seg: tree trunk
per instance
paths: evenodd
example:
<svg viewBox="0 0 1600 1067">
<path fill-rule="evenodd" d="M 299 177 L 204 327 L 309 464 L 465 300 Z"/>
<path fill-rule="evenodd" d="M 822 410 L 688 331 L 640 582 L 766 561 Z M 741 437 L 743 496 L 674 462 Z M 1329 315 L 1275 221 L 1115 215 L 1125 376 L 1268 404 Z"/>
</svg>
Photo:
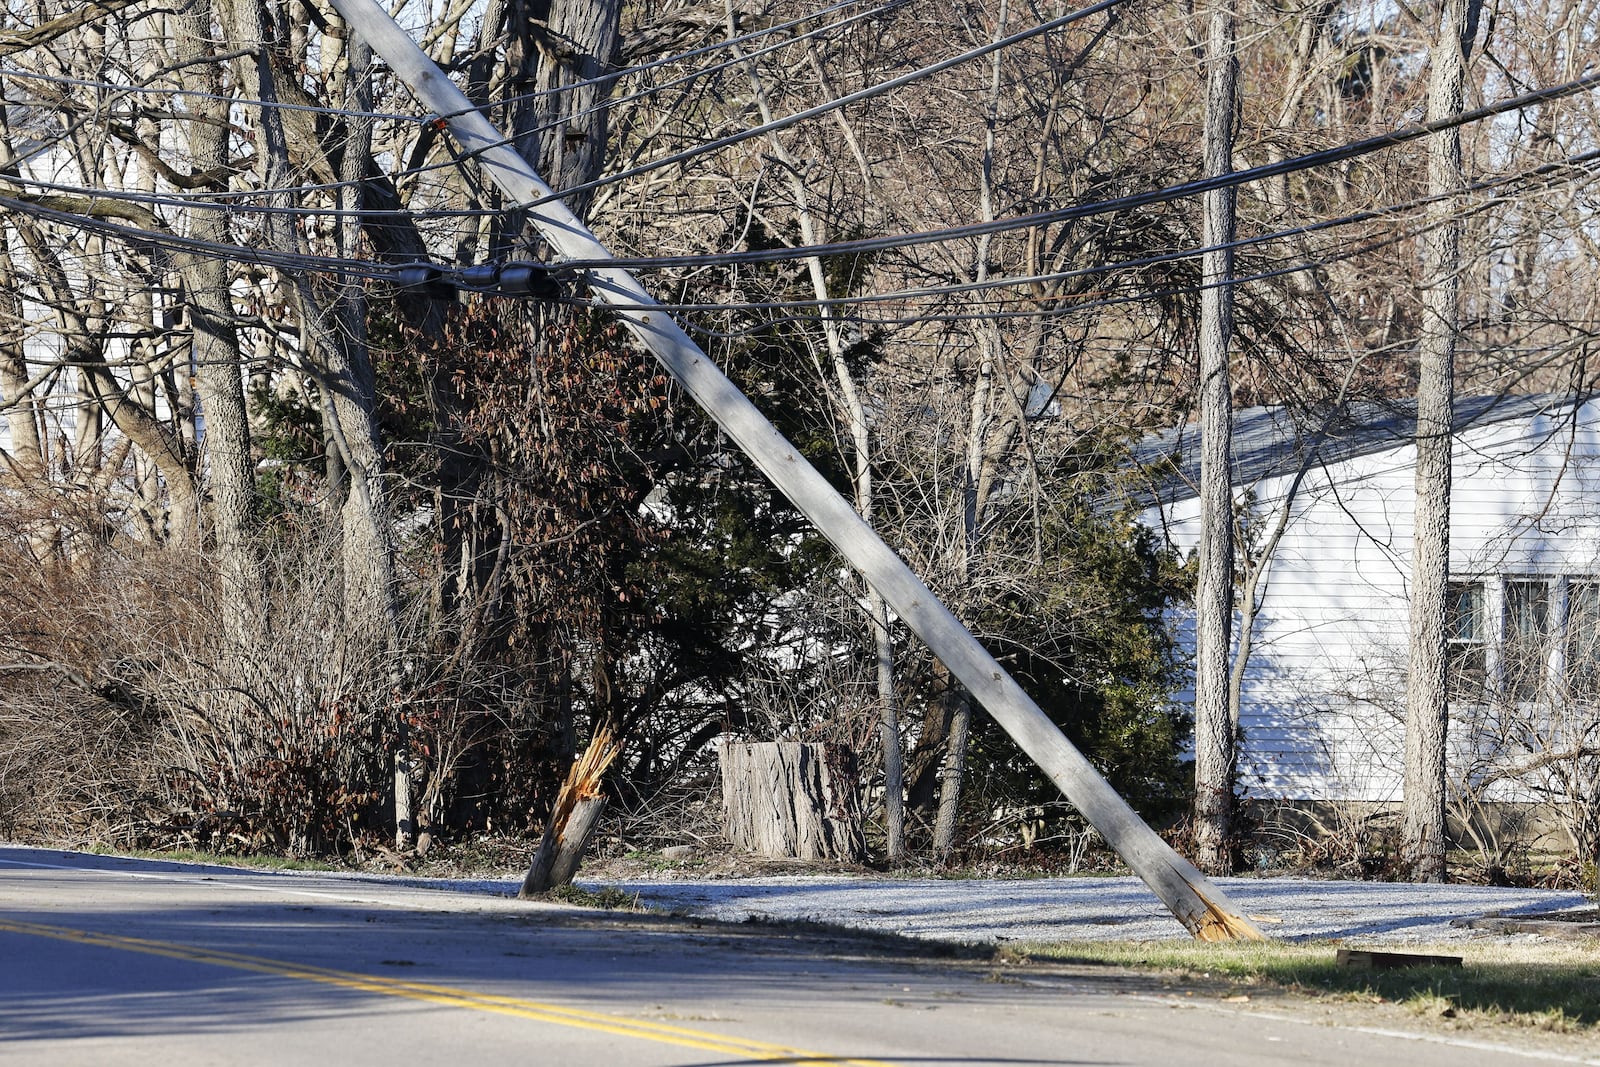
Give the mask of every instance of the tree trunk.
<svg viewBox="0 0 1600 1067">
<path fill-rule="evenodd" d="M 994 418 L 991 410 L 1003 342 L 996 322 L 986 320 L 977 324 L 978 372 L 968 406 L 962 493 L 962 525 L 957 572 L 968 583 L 975 578 L 987 504 L 993 484 L 996 450 L 990 447 Z M 944 691 L 951 704 L 950 728 L 945 759 L 939 773 L 939 803 L 932 843 L 935 858 L 944 863 L 954 850 L 970 732 L 971 702 L 968 694 L 947 671 L 950 686 Z M 1002 83 L 1002 53 L 996 52 L 991 60 L 983 158 L 979 176 L 981 218 L 987 222 L 997 217 L 993 177 Z M 993 239 L 986 233 L 977 241 L 972 278 L 979 284 L 988 280 Z M 1009 2 L 1001 1 L 991 39 L 998 41 L 1004 35 L 1009 16 Z"/>
<path fill-rule="evenodd" d="M 869 598 L 875 644 L 877 685 L 880 710 L 879 732 L 884 771 L 884 810 L 886 858 L 891 865 L 902 863 L 905 857 L 904 812 L 905 796 L 903 747 L 900 734 L 896 683 L 894 673 L 894 644 L 888 628 L 887 610 L 881 598 L 874 591 Z"/>
<path fill-rule="evenodd" d="M 873 636 L 876 680 L 880 710 L 879 734 L 885 774 L 884 811 L 887 859 L 893 864 L 904 858 L 904 809 L 903 754 L 898 722 L 898 700 L 894 672 L 894 643 L 883 598 L 869 586 L 866 601 Z M 874 507 L 871 427 L 857 381 L 846 359 L 846 346 L 828 301 L 832 296 L 821 258 L 809 257 L 805 261 L 815 297 L 821 302 L 820 317 L 837 391 L 834 401 L 841 410 L 850 435 L 849 465 L 856 511 L 870 522 Z M 768 137 L 773 154 L 781 163 L 794 200 L 794 208 L 802 242 L 809 245 L 824 243 L 825 235 L 812 213 L 803 167 L 793 158 L 775 132 Z M 763 123 L 773 122 L 773 115 L 757 68 L 747 63 L 747 72 Z M 729 6 L 727 30 L 730 40 L 738 36 Z M 741 55 L 736 44 L 729 44 L 736 55 Z"/>
<path fill-rule="evenodd" d="M 1448 706 L 1446 644 L 1446 609 L 1449 551 L 1454 358 L 1459 321 L 1460 222 L 1450 195 L 1464 183 L 1459 131 L 1452 129 L 1432 135 L 1428 140 L 1429 222 L 1422 239 L 1423 300 L 1418 352 L 1415 495 L 1406 709 L 1402 860 L 1413 881 L 1440 882 L 1446 877 L 1446 751 Z M 1429 60 L 1428 120 L 1443 119 L 1462 110 L 1465 58 L 1476 26 L 1479 0 L 1444 0 L 1437 11 L 1438 29 Z"/>
<path fill-rule="evenodd" d="M 365 300 L 359 286 L 346 286 L 336 294 L 337 305 L 330 311 L 302 273 L 292 277 L 304 347 L 321 395 L 324 428 L 336 449 L 349 487 L 341 507 L 341 557 L 343 585 L 343 626 L 349 635 L 383 657 L 390 666 L 392 684 L 400 688 L 398 607 L 394 571 L 394 547 L 389 519 L 381 437 L 377 417 L 376 384 L 365 333 Z M 253 96 L 269 105 L 259 108 L 257 150 L 261 182 L 266 189 L 287 189 L 290 184 L 289 147 L 282 109 L 270 105 L 280 99 L 259 0 L 237 0 L 232 7 L 234 40 L 254 76 Z M 403 849 L 411 845 L 416 813 L 412 811 L 411 763 L 403 727 L 397 740 L 394 766 L 396 846 Z M 343 177 L 350 181 L 363 174 L 369 149 L 366 123 L 358 121 L 346 130 Z M 268 241 L 278 251 L 303 255 L 302 238 L 286 214 L 267 215 Z M 370 64 L 370 48 L 363 42 L 351 55 L 347 77 L 357 105 L 363 103 Z M 277 206 L 290 207 L 288 192 L 271 195 Z M 354 229 L 343 228 L 340 240 L 353 240 Z"/>
<path fill-rule="evenodd" d="M 246 647 L 266 624 L 265 579 L 253 533 L 256 487 L 228 265 L 218 258 L 196 256 L 186 259 L 181 270 L 192 339 L 197 386 L 204 423 L 205 474 L 210 491 L 211 529 L 218 559 L 225 636 L 235 648 Z M 221 96 L 221 73 L 213 40 L 213 8 L 209 0 L 198 0 L 179 18 L 177 45 L 185 87 L 195 92 L 189 112 L 195 117 L 185 125 L 192 169 L 198 174 L 225 174 L 228 163 L 228 106 Z M 204 206 L 191 212 L 188 236 L 219 244 L 231 243 L 227 210 Z M 173 515 L 174 531 L 189 517 Z M 219 191 L 226 190 L 226 178 L 221 178 Z"/>
<path fill-rule="evenodd" d="M 1201 525 L 1196 603 L 1194 827 L 1198 867 L 1213 874 L 1231 871 L 1231 827 L 1236 769 L 1236 736 L 1229 704 L 1229 664 L 1233 603 L 1233 534 L 1229 350 L 1232 326 L 1232 249 L 1223 247 L 1234 240 L 1235 192 L 1230 186 L 1205 193 L 1202 203 L 1204 255 L 1199 342 L 1201 464 L 1199 494 Z M 1234 53 L 1234 17 L 1230 0 L 1219 0 L 1211 12 L 1206 52 L 1207 84 L 1203 153 L 1207 178 L 1231 172 L 1237 65 Z"/>
<path fill-rule="evenodd" d="M 727 744 L 719 754 L 723 784 L 725 832 L 734 847 L 771 858 L 860 862 L 865 857 L 852 756 L 842 745 L 791 742 Z"/>
<path fill-rule="evenodd" d="M 936 858 L 941 862 L 947 861 L 954 850 L 964 775 L 966 753 L 970 732 L 971 702 L 966 692 L 952 679 L 953 688 L 947 697 L 952 703 L 949 735 L 945 762 L 940 771 L 939 804 L 933 836 L 933 850 Z"/>
<path fill-rule="evenodd" d="M 620 40 L 621 0 L 509 0 L 510 35 L 507 60 L 520 64 L 513 86 L 522 101 L 511 118 L 513 142 L 520 155 L 543 174 L 556 191 L 586 185 L 600 174 L 607 142 L 609 109 L 604 106 L 614 82 L 599 80 L 613 67 Z M 509 253 L 521 236 L 526 214 L 514 211 L 505 233 L 497 242 L 496 254 Z M 588 215 L 597 190 L 583 190 L 564 197 L 564 204 L 580 219 Z"/>
<path fill-rule="evenodd" d="M 46 475 L 39 406 L 32 395 L 25 354 L 27 332 L 24 327 L 23 304 L 18 294 L 17 275 L 4 235 L 0 233 L 0 317 L 0 400 L 5 406 L 11 456 L 16 462 L 16 473 L 23 482 L 42 481 Z"/>
</svg>

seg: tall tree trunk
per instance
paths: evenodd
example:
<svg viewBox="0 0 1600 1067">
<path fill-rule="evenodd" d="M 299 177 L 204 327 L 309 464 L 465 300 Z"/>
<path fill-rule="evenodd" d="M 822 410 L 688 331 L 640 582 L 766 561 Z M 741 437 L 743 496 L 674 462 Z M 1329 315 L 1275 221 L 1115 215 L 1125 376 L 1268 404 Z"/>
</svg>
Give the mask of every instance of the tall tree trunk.
<svg viewBox="0 0 1600 1067">
<path fill-rule="evenodd" d="M 1206 193 L 1202 200 L 1204 253 L 1199 346 L 1201 464 L 1199 494 L 1201 525 L 1196 603 L 1194 827 L 1198 867 L 1212 874 L 1231 871 L 1232 809 L 1237 760 L 1236 732 L 1230 710 L 1229 672 L 1234 566 L 1231 437 L 1232 404 L 1229 365 L 1233 310 L 1232 291 L 1233 253 L 1229 247 L 1235 232 L 1235 191 L 1229 186 Z M 1218 0 L 1210 15 L 1206 51 L 1207 87 L 1203 142 L 1206 177 L 1230 173 L 1236 96 L 1235 18 L 1231 0 Z"/>
<path fill-rule="evenodd" d="M 967 412 L 966 447 L 962 491 L 962 532 L 958 573 L 969 583 L 975 576 L 985 510 L 992 485 L 990 437 L 993 426 L 992 405 L 1002 340 L 997 323 L 988 320 L 977 325 L 978 372 Z M 946 756 L 939 775 L 939 806 L 934 826 L 933 851 L 941 861 L 947 859 L 954 849 L 971 723 L 971 701 L 967 692 L 950 676 L 950 726 Z M 1002 53 L 996 52 L 991 60 L 989 92 L 985 116 L 985 138 L 979 182 L 981 218 L 987 223 L 996 217 L 994 172 L 1002 83 Z M 987 234 L 977 241 L 973 278 L 980 284 L 988 279 L 992 240 Z M 998 41 L 1004 36 L 1009 17 L 1009 2 L 1001 1 L 991 39 Z"/>
<path fill-rule="evenodd" d="M 620 41 L 621 0 L 506 0 L 510 26 L 507 61 L 520 67 L 512 87 L 522 101 L 510 120 L 516 150 L 559 191 L 586 184 L 600 175 L 608 138 L 608 109 L 603 105 L 614 83 L 598 80 L 613 68 Z M 506 254 L 519 239 L 527 216 L 515 211 L 504 235 L 497 243 L 496 254 Z M 568 208 L 581 219 L 588 216 L 596 190 L 586 190 L 563 197 Z"/>
<path fill-rule="evenodd" d="M 950 702 L 950 727 L 945 760 L 939 771 L 939 802 L 933 834 L 933 848 L 936 859 L 946 862 L 954 851 L 971 721 L 971 699 L 953 676 L 947 681 L 952 688 L 944 698 Z"/>
<path fill-rule="evenodd" d="M 345 303 L 330 309 L 303 273 L 289 279 L 296 295 L 303 343 L 323 396 L 323 414 L 349 483 L 342 511 L 342 552 L 345 627 L 392 651 L 398 639 L 393 545 L 389 522 L 381 438 L 376 411 L 376 384 L 364 333 L 365 304 L 357 287 L 346 287 L 334 296 Z M 258 110 L 259 179 L 267 189 L 285 189 L 291 184 L 288 142 L 281 109 L 272 106 L 279 98 L 260 0 L 235 0 L 233 7 L 233 41 L 243 53 L 252 96 L 267 103 Z M 301 237 L 288 214 L 267 214 L 268 240 L 277 251 L 305 255 Z M 360 124 L 347 128 L 346 156 L 361 157 L 366 147 Z M 275 207 L 292 207 L 289 193 L 268 196 Z M 353 69 L 348 77 L 358 84 L 364 75 Z"/>
<path fill-rule="evenodd" d="M 1446 645 L 1446 607 L 1449 560 L 1453 386 L 1456 339 L 1459 328 L 1459 281 L 1462 226 L 1451 194 L 1464 184 L 1459 132 L 1452 129 L 1431 135 L 1428 142 L 1429 222 L 1422 238 L 1423 301 L 1418 353 L 1415 496 L 1406 708 L 1402 860 L 1413 881 L 1440 882 L 1446 877 L 1446 748 L 1448 705 Z M 1431 48 L 1427 116 L 1430 121 L 1446 118 L 1462 110 L 1466 56 L 1476 29 L 1481 0 L 1443 0 L 1436 11 L 1437 33 Z"/>
<path fill-rule="evenodd" d="M 878 727 L 884 770 L 885 857 L 890 864 L 900 864 L 905 857 L 904 809 L 905 805 L 904 754 L 900 732 L 896 681 L 894 670 L 894 642 L 888 626 L 887 608 L 881 597 L 873 590 L 869 596 L 869 611 L 873 614 L 876 672 L 880 717 Z"/>
<path fill-rule="evenodd" d="M 185 259 L 181 273 L 192 338 L 196 383 L 204 421 L 205 475 L 210 491 L 210 524 L 218 559 L 225 636 L 237 650 L 249 646 L 265 624 L 264 578 L 253 529 L 256 488 L 227 261 L 217 258 L 196 256 Z M 196 94 L 187 102 L 191 119 L 183 124 L 195 174 L 225 174 L 228 166 L 228 105 L 221 95 L 222 85 L 213 32 L 213 9 L 210 0 L 194 0 L 179 19 L 176 37 L 184 85 Z M 230 244 L 229 211 L 199 207 L 191 212 L 188 235 L 207 242 Z M 189 516 L 173 515 L 174 531 L 185 530 Z"/>
<path fill-rule="evenodd" d="M 4 235 L 0 233 L 0 404 L 4 404 L 10 443 L 10 455 L 16 466 L 13 472 L 21 482 L 43 481 L 45 476 L 39 406 L 33 398 L 25 355 L 26 331 L 22 302 L 18 294 L 16 271 Z"/>
</svg>

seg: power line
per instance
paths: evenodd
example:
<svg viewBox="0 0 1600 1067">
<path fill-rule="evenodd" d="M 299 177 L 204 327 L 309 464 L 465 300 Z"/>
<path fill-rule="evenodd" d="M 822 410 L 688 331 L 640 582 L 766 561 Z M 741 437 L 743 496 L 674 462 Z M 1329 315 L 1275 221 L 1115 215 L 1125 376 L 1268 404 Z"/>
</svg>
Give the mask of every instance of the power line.
<svg viewBox="0 0 1600 1067">
<path fill-rule="evenodd" d="M 703 144 L 691 149 L 566 188 L 547 197 L 511 206 L 518 210 L 525 210 L 670 166 L 770 133 L 780 131 L 847 106 L 891 92 L 967 62 L 978 59 L 1116 7 L 1127 0 L 1099 0 L 1099 2 L 983 45 L 792 114 Z M 468 157 L 496 146 L 486 144 L 464 155 Z"/>
<path fill-rule="evenodd" d="M 1000 321 L 1068 314 L 1160 298 L 1187 295 L 1218 285 L 1244 285 L 1326 267 L 1414 237 L 1429 227 L 1411 228 L 1334 254 L 1205 285 L 1174 286 L 1091 300 L 1052 299 L 1051 306 L 1006 310 L 999 301 L 989 301 L 994 307 L 956 312 L 931 312 L 925 309 L 897 317 L 834 313 L 835 319 L 861 325 L 898 325 L 929 322 Z M 1049 274 L 964 283 L 895 292 L 841 297 L 828 301 L 809 300 L 719 304 L 651 304 L 653 310 L 684 312 L 795 310 L 831 306 L 906 301 L 1123 271 L 1191 258 L 1206 252 L 1207 248 L 1195 248 Z M 1535 167 L 1520 174 L 1489 179 L 1451 193 L 1422 197 L 1399 204 L 1238 240 L 1220 248 L 1254 246 L 1342 226 L 1392 217 L 1443 199 L 1452 199 L 1513 185 L 1547 179 L 1600 159 L 1600 149 Z M 418 265 L 392 265 L 285 254 L 228 255 L 256 251 L 171 236 L 167 243 L 189 251 L 249 260 L 281 269 L 306 268 L 405 284 L 405 273 Z M 813 322 L 816 315 L 787 315 L 726 332 L 692 323 L 687 327 L 704 336 L 725 337 L 748 336 L 787 322 Z M 44 216 L 67 215 L 16 201 Z M 456 272 L 429 267 L 435 275 L 469 274 L 471 270 Z M 102 222 L 102 227 L 109 233 L 130 229 Z M 641 310 L 630 305 L 604 305 L 610 310 Z M 1497 200 L 1490 200 L 1467 214 L 1489 209 Z M 586 306 L 589 301 L 573 300 L 567 302 Z M 0 196 L 0 207 L 13 203 Z M 467 278 L 468 287 L 484 288 Z M 365 272 L 350 270 L 351 266 L 368 268 Z"/>
<path fill-rule="evenodd" d="M 830 310 L 832 320 L 862 326 L 892 326 L 912 324 L 1018 320 L 1065 315 L 1151 300 L 1188 295 L 1223 286 L 1234 287 L 1324 268 L 1410 239 L 1437 226 L 1437 222 L 1416 226 L 1325 256 L 1214 282 L 1144 290 L 1091 300 L 1051 299 L 1051 305 L 1006 310 L 1000 300 L 985 301 L 991 307 L 957 312 L 931 312 L 924 309 L 898 316 L 874 316 Z M 1421 198 L 1393 208 L 1382 209 L 1234 242 L 1233 247 L 1296 236 L 1304 232 L 1378 218 L 1515 181 L 1548 176 L 1573 164 L 1600 160 L 1600 149 L 1536 168 L 1513 178 L 1491 180 L 1453 193 Z M 977 282 L 896 294 L 881 294 L 830 301 L 804 301 L 714 305 L 652 304 L 655 309 L 674 311 L 692 310 L 713 311 L 772 310 L 899 300 L 924 295 L 947 295 L 981 287 Z M 1117 264 L 1097 266 L 1023 279 L 1011 278 L 981 284 L 984 288 L 1000 288 L 1038 280 L 1114 272 L 1144 265 L 1190 258 L 1208 251 L 1203 247 Z M 816 315 L 790 315 L 766 320 L 735 330 L 715 330 L 692 322 L 685 327 L 703 336 L 725 338 L 748 336 L 785 323 L 819 321 Z M 1487 210 L 1497 201 L 1487 201 L 1461 217 Z M 642 310 L 629 305 L 606 305 L 618 310 Z"/>
<path fill-rule="evenodd" d="M 159 94 L 222 102 L 238 106 L 306 112 L 335 117 L 390 120 L 426 126 L 448 116 L 421 116 L 262 100 L 176 88 L 140 87 L 61 75 L 6 69 L 0 71 L 0 80 L 6 77 L 113 91 L 126 95 Z M 673 89 L 748 61 L 889 12 L 910 0 L 890 0 L 877 6 L 754 51 L 748 55 L 697 68 L 667 82 L 618 97 L 610 97 L 518 135 L 536 133 Z M 845 0 L 815 13 L 697 49 L 546 90 L 520 94 L 471 109 L 480 112 L 598 85 L 752 41 L 859 4 L 862 0 Z M 142 194 L 144 203 L 226 209 L 232 201 L 296 193 L 338 190 L 362 183 L 342 181 L 299 185 L 288 188 Z M 285 214 L 340 216 L 359 212 L 311 208 L 259 207 L 255 210 Z M 447 162 L 420 166 L 388 175 L 393 180 L 460 166 L 460 156 Z M 465 210 L 436 213 L 436 218 L 502 214 L 502 210 Z M 63 191 L 89 193 L 88 187 L 35 181 L 37 185 Z M 499 144 L 512 144 L 516 137 L 504 137 Z M 104 190 L 95 190 L 96 195 L 110 195 Z"/>
<path fill-rule="evenodd" d="M 120 224 L 96 217 L 55 209 L 26 200 L 0 194 L 0 207 L 28 216 L 113 238 L 136 247 L 150 247 L 269 266 L 287 271 L 306 271 L 372 279 L 387 279 L 395 276 L 395 268 L 377 262 L 295 253 L 283 253 L 260 247 L 249 247 L 210 241 Z"/>
<path fill-rule="evenodd" d="M 937 230 L 809 246 L 688 256 L 623 258 L 599 262 L 569 261 L 559 266 L 574 270 L 613 265 L 628 268 L 684 268 L 776 263 L 827 255 L 859 255 L 1018 229 L 1132 209 L 1196 195 L 1207 190 L 1280 176 L 1367 154 L 1454 127 L 1580 92 L 1600 82 L 1600 75 L 1590 75 L 1443 119 L 1234 173 L 1120 197 L 1008 218 Z M 0 205 L 128 240 L 281 267 L 372 278 L 393 277 L 394 268 L 365 261 L 282 253 L 161 234 L 42 207 L 12 198 L 0 197 Z M 1398 209 L 1387 208 L 1282 231 L 1282 236 L 1367 220 Z M 1205 250 L 1197 249 L 1163 255 L 1147 261 L 1131 261 L 1126 266 L 1180 259 Z M 1593 160 L 1587 153 L 1565 163 L 1536 168 L 1534 174 Z M 683 305 L 682 310 L 722 310 L 753 305 Z M 127 195 L 105 190 L 84 190 L 94 195 L 127 200 Z M 1118 269 L 1117 265 L 1103 265 L 1074 272 L 1089 273 Z M 812 306 L 849 301 L 796 302 L 794 306 Z M 1008 281 L 993 283 L 998 286 L 1020 283 Z"/>
<path fill-rule="evenodd" d="M 1583 92 L 1600 85 L 1600 73 L 1591 73 L 1574 80 L 1451 116 L 1251 168 L 1138 193 L 1004 218 L 914 233 L 782 248 L 697 255 L 620 258 L 598 261 L 571 261 L 563 264 L 575 270 L 611 266 L 629 270 L 671 267 L 688 268 L 713 265 L 776 263 L 822 256 L 865 255 L 889 250 L 994 234 L 1127 211 L 1191 197 L 1208 191 L 1247 184 L 1353 159 L 1486 119 Z"/>
<path fill-rule="evenodd" d="M 793 114 L 699 145 L 695 148 L 572 187 L 554 195 L 554 199 L 611 184 L 771 132 L 781 130 L 855 102 L 887 93 L 961 64 L 996 52 L 1120 5 L 1126 0 L 1100 0 L 1100 2 L 884 81 Z M 334 189 L 345 183 L 327 183 L 321 186 L 270 190 L 226 191 L 188 196 L 181 194 L 160 194 L 161 202 L 207 207 L 225 200 L 222 209 L 241 198 L 303 192 L 310 188 Z M 256 206 L 256 211 L 337 216 L 348 212 L 273 206 Z M 458 155 L 452 166 L 492 148 L 511 145 L 515 138 L 505 136 Z M 113 197 L 153 197 L 159 194 L 134 194 L 60 186 L 57 190 Z M 536 207 L 546 199 L 505 207 L 506 212 Z M 894 9 L 902 0 L 875 9 L 867 14 Z M 748 56 L 721 66 L 748 62 Z M 427 121 L 439 121 L 448 116 L 437 116 Z"/>
<path fill-rule="evenodd" d="M 882 293 L 844 295 L 823 299 L 726 303 L 656 303 L 652 306 L 673 311 L 782 310 L 882 302 L 1015 288 L 1149 267 L 1194 258 L 1210 252 L 1250 248 L 1351 225 L 1391 219 L 1438 202 L 1465 197 L 1546 179 L 1543 184 L 1551 185 L 1554 178 L 1600 160 L 1600 148 L 1539 165 L 1522 172 L 1485 179 L 1450 192 L 1417 197 L 1407 201 L 1237 239 L 1227 243 L 1174 250 L 1133 259 L 1023 276 L 1012 276 Z M 1413 229 L 1401 234 L 1402 238 L 1421 231 Z M 577 264 L 562 264 L 569 269 L 579 269 Z"/>
<path fill-rule="evenodd" d="M 1600 160 L 1600 149 L 1540 165 L 1515 175 L 1499 176 L 1453 191 L 1240 239 L 1214 248 L 1199 247 L 1057 272 L 871 294 L 845 295 L 831 299 L 726 303 L 654 304 L 655 309 L 683 313 L 691 312 L 792 310 L 896 302 L 1018 287 L 1142 268 L 1189 259 L 1215 249 L 1252 247 L 1345 226 L 1389 218 L 1436 202 L 1550 178 Z M 88 229 L 132 243 L 145 243 L 219 258 L 234 259 L 287 270 L 303 270 L 392 282 L 399 282 L 408 265 L 274 252 L 143 230 L 0 196 L 0 205 L 35 216 Z M 957 314 L 930 315 L 925 311 L 911 317 L 921 321 L 960 321 L 1037 316 L 1198 292 L 1203 286 L 1186 286 L 1124 295 L 1099 301 L 1077 302 L 1013 311 L 970 311 Z M 1389 245 L 1422 231 L 1414 228 L 1338 255 L 1214 284 L 1239 284 L 1314 269 Z M 902 323 L 907 317 L 837 316 L 843 320 L 876 325 Z M 785 321 L 810 321 L 814 316 L 789 316 L 752 326 L 737 333 L 749 333 Z M 721 260 L 696 265 L 734 265 Z M 613 310 L 627 310 L 627 306 L 611 305 Z M 794 257 L 798 250 L 781 250 Z"/>
</svg>

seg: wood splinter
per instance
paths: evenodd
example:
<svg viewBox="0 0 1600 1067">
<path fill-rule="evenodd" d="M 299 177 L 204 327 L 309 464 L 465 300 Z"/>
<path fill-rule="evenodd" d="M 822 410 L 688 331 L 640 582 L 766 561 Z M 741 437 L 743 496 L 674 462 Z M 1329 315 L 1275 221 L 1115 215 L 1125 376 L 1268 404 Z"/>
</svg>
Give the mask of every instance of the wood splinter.
<svg viewBox="0 0 1600 1067">
<path fill-rule="evenodd" d="M 598 730 L 581 757 L 572 765 L 562 786 L 540 842 L 518 894 L 519 898 L 528 899 L 571 882 L 607 802 L 600 787 L 602 777 L 618 754 L 619 748 L 610 730 Z"/>
</svg>

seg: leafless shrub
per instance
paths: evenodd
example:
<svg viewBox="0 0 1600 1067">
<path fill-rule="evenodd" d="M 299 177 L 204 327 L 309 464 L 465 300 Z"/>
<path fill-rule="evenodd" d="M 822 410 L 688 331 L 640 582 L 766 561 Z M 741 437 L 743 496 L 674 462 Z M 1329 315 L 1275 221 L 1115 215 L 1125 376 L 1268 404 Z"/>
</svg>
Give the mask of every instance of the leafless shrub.
<svg viewBox="0 0 1600 1067">
<path fill-rule="evenodd" d="M 0 560 L 6 607 L 0 640 L 13 650 L 0 679 L 0 817 L 19 836 L 139 844 L 181 843 L 220 849 L 322 850 L 359 837 L 382 796 L 386 746 L 392 737 L 393 693 L 382 650 L 353 638 L 337 625 L 338 577 L 325 536 L 304 529 L 279 541 L 269 567 L 268 616 L 246 648 L 225 641 L 219 593 L 204 555 L 115 544 L 44 566 L 12 544 Z"/>
</svg>

